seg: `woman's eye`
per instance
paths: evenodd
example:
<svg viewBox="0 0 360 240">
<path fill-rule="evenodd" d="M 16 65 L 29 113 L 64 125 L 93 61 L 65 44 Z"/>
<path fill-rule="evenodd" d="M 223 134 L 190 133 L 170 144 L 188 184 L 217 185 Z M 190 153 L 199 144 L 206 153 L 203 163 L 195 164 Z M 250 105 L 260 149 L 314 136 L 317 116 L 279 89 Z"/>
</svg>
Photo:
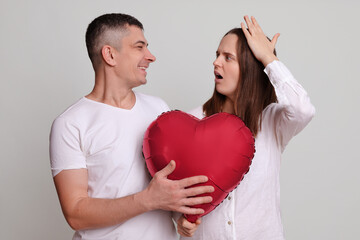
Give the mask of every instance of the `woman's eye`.
<svg viewBox="0 0 360 240">
<path fill-rule="evenodd" d="M 233 59 L 229 56 L 226 56 L 225 58 L 226 60 L 230 60 Z"/>
</svg>

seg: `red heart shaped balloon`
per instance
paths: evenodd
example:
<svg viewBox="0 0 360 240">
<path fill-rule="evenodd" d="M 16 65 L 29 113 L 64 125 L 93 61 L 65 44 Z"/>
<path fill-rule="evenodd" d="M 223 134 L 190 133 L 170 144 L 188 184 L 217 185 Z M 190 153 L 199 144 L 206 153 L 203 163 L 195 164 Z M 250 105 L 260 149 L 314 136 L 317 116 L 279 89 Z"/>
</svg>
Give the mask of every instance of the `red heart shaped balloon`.
<svg viewBox="0 0 360 240">
<path fill-rule="evenodd" d="M 200 120 L 193 116 L 184 112 L 176 110 L 164 113 L 157 118 L 148 128 L 145 134 L 143 144 L 143 151 L 147 166 L 149 171 L 152 176 L 158 171 L 162 169 L 173 159 L 176 163 L 176 169 L 168 177 L 169 179 L 176 180 L 198 175 L 206 175 L 209 179 L 209 182 L 197 185 L 212 185 L 215 189 L 214 193 L 205 194 L 213 197 L 212 203 L 193 206 L 203 208 L 205 213 L 198 215 L 186 215 L 185 217 L 191 222 L 215 209 L 240 182 L 248 171 L 255 151 L 254 138 L 251 132 L 239 117 L 226 113 L 218 113 Z"/>
</svg>

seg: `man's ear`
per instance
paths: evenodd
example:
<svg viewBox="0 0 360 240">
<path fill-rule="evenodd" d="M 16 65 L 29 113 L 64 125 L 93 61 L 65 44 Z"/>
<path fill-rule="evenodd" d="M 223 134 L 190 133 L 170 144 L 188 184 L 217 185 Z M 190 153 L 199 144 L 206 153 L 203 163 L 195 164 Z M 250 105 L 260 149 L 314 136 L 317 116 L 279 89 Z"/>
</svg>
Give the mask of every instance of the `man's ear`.
<svg viewBox="0 0 360 240">
<path fill-rule="evenodd" d="M 116 52 L 114 48 L 108 45 L 104 45 L 101 50 L 102 57 L 106 64 L 110 65 L 111 66 L 115 66 L 116 64 L 115 58 Z"/>
</svg>

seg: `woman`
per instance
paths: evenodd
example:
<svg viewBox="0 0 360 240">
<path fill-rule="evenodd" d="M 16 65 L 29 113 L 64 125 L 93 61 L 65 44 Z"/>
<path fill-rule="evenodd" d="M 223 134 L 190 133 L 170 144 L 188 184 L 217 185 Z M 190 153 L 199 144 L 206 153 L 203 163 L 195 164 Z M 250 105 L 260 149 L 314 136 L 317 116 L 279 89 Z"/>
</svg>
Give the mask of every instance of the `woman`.
<svg viewBox="0 0 360 240">
<path fill-rule="evenodd" d="M 274 50 L 279 34 L 275 35 L 271 41 L 265 36 L 255 18 L 244 16 L 247 27 L 242 23 L 240 28 L 230 30 L 222 39 L 216 53 L 217 58 L 214 62 L 215 88 L 213 96 L 202 106 L 190 112 L 197 117 L 202 118 L 220 112 L 226 112 L 234 114 L 242 118 L 245 123 L 254 134 L 256 151 L 250 170 L 240 184 L 216 209 L 193 224 L 187 221 L 183 216 L 178 219 L 178 231 L 181 236 L 189 237 L 193 235 L 193 239 L 284 239 L 280 213 L 280 181 L 279 177 L 281 154 L 290 139 L 302 130 L 314 116 L 315 110 L 308 97 L 306 92 L 294 78 L 289 71 L 277 58 Z"/>
</svg>

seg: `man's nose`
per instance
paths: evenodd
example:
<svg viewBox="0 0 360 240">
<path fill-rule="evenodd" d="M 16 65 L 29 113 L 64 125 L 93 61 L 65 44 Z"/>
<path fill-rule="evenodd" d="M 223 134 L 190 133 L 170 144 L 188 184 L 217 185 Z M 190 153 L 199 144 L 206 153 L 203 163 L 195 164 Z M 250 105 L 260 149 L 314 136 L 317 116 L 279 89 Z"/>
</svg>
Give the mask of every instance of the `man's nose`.
<svg viewBox="0 0 360 240">
<path fill-rule="evenodd" d="M 149 62 L 153 62 L 156 61 L 156 58 L 147 48 L 147 52 L 145 58 L 146 56 L 146 58 Z"/>
</svg>

